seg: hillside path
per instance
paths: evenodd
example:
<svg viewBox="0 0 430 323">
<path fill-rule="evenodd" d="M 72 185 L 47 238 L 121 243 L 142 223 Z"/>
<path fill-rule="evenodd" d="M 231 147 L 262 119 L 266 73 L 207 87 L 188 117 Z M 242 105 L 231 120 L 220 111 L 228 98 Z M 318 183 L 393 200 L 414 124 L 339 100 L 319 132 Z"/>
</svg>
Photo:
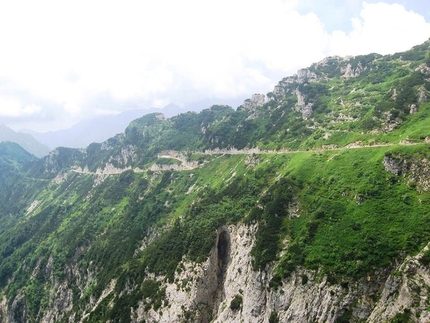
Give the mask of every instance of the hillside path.
<svg viewBox="0 0 430 323">
<path fill-rule="evenodd" d="M 219 149 L 199 151 L 192 151 L 188 153 L 199 155 L 254 155 L 263 154 L 267 155 L 272 154 L 285 154 L 308 153 L 320 153 L 328 151 L 341 151 L 355 149 L 374 148 L 418 145 L 421 143 L 402 142 L 395 143 L 368 145 L 362 145 L 359 143 L 351 143 L 344 147 L 331 146 L 324 146 L 318 149 L 302 150 L 290 150 L 286 149 L 276 150 L 260 150 L 259 148 L 243 149 Z M 108 165 L 103 169 L 98 169 L 97 172 L 91 172 L 87 169 L 77 168 L 71 169 L 71 171 L 82 174 L 103 175 L 118 175 L 128 170 L 133 170 L 134 172 L 155 171 L 165 171 L 169 170 L 182 171 L 188 171 L 200 167 L 205 164 L 200 164 L 196 162 L 191 162 L 186 158 L 186 153 L 172 150 L 160 152 L 158 155 L 158 159 L 173 159 L 178 160 L 182 164 L 168 164 L 156 163 L 145 169 L 127 167 L 123 169 L 117 168 L 113 168 L 112 165 Z"/>
</svg>

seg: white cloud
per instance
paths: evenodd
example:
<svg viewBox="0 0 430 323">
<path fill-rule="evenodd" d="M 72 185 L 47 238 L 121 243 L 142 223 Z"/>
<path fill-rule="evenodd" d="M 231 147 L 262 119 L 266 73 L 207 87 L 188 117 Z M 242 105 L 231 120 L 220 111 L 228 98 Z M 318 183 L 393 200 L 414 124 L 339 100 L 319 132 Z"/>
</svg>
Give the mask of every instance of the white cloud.
<svg viewBox="0 0 430 323">
<path fill-rule="evenodd" d="M 37 114 L 42 111 L 42 108 L 39 106 L 35 104 L 29 104 L 22 108 L 22 114 L 26 115 L 27 116 L 31 116 Z"/>
<path fill-rule="evenodd" d="M 0 117 L 27 117 L 36 115 L 43 110 L 41 107 L 34 104 L 30 104 L 23 107 L 21 103 L 18 99 L 14 98 L 8 98 L 0 97 Z"/>
<path fill-rule="evenodd" d="M 21 111 L 21 106 L 20 102 L 16 99 L 10 98 L 1 98 L 0 96 L 0 116 L 7 117 L 15 117 L 20 115 Z"/>
<path fill-rule="evenodd" d="M 93 114 L 117 111 L 130 102 L 157 106 L 173 101 L 180 104 L 210 98 L 245 98 L 256 92 L 268 92 L 278 80 L 329 55 L 347 55 L 377 52 L 384 54 L 407 49 L 422 42 L 430 36 L 430 25 L 418 14 L 406 11 L 401 5 L 375 4 L 363 4 L 360 17 L 354 17 L 353 31 L 328 33 L 319 17 L 313 13 L 302 15 L 297 12 L 298 0 L 222 0 L 98 1 L 18 0 L 14 1 L 0 1 L 0 77 L 0 95 L 12 97 L 4 107 L 15 105 L 16 109 L 0 107 L 0 116 L 37 116 L 47 112 L 42 102 L 49 102 L 50 110 L 55 105 L 62 120 L 73 120 Z M 25 100 L 17 94 L 14 98 L 11 92 L 29 94 Z M 34 103 L 42 109 L 24 108 Z M 358 0 L 353 0 L 355 8 Z"/>
<path fill-rule="evenodd" d="M 353 55 L 364 54 L 374 52 L 381 54 L 388 54 L 409 49 L 413 46 L 420 44 L 430 37 L 430 24 L 425 21 L 424 17 L 411 11 L 407 11 L 403 6 L 396 4 L 391 5 L 384 3 L 369 4 L 365 2 L 359 18 L 352 18 L 353 27 L 353 31 L 348 34 L 339 30 L 332 35 L 330 52 L 337 55 Z"/>
</svg>

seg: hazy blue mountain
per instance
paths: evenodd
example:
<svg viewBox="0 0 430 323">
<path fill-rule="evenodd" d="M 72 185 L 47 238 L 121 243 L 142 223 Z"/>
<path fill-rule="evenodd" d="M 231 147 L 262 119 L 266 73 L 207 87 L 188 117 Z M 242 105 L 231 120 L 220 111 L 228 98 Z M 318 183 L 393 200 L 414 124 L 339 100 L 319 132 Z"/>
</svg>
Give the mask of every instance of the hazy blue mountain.
<svg viewBox="0 0 430 323">
<path fill-rule="evenodd" d="M 18 144 L 28 152 L 38 157 L 42 157 L 48 154 L 50 150 L 47 146 L 37 141 L 32 135 L 20 132 L 16 132 L 5 125 L 0 125 L 0 142 L 13 142 Z"/>
<path fill-rule="evenodd" d="M 0 158 L 2 161 L 6 160 L 11 163 L 20 164 L 18 165 L 23 165 L 29 162 L 37 160 L 34 155 L 30 153 L 16 143 L 8 141 L 6 142 L 0 142 Z"/>
<path fill-rule="evenodd" d="M 241 105 L 244 99 L 247 99 L 244 97 L 240 99 L 224 99 L 220 98 L 214 99 L 206 99 L 193 102 L 190 103 L 185 106 L 182 112 L 191 111 L 198 112 L 204 109 L 206 109 L 214 105 L 227 105 L 233 107 L 237 107 Z M 162 112 L 166 117 L 170 117 L 164 112 L 165 107 Z"/>
<path fill-rule="evenodd" d="M 52 148 L 60 147 L 81 148 L 87 147 L 90 143 L 100 143 L 115 135 L 124 131 L 131 121 L 141 117 L 146 114 L 156 112 L 162 112 L 168 117 L 176 115 L 184 111 L 181 108 L 173 104 L 169 104 L 165 108 L 161 109 L 152 108 L 150 109 L 138 109 L 128 110 L 116 115 L 106 116 L 82 121 L 75 125 L 67 129 L 42 133 L 29 130 L 22 130 L 30 134 L 40 142 Z"/>
<path fill-rule="evenodd" d="M 156 108 L 144 109 L 134 109 L 125 111 L 117 115 L 106 116 L 82 121 L 72 127 L 65 129 L 43 133 L 26 129 L 21 131 L 30 134 L 40 142 L 53 149 L 57 147 L 84 148 L 93 143 L 100 143 L 116 135 L 125 131 L 130 122 L 147 114 L 157 112 L 161 112 L 165 117 L 169 118 L 188 111 L 193 111 L 198 112 L 214 104 L 214 99 L 209 99 L 191 103 L 183 107 L 171 103 L 161 109 Z M 235 107 L 241 103 L 237 100 L 219 100 L 215 102 L 221 102 Z"/>
<path fill-rule="evenodd" d="M 60 147 L 45 157 L 32 162 L 20 147 L 9 142 L 0 147 L 0 322 L 191 322 L 195 323 L 278 322 L 360 322 L 375 323 L 398 322 L 430 322 L 430 45 L 429 41 L 405 52 L 385 56 L 374 54 L 346 58 L 330 57 L 281 80 L 268 95 L 254 94 L 236 109 L 222 103 L 198 112 L 188 112 L 169 118 L 160 113 L 148 114 L 131 122 L 124 132 L 101 143 L 94 143 L 83 149 Z"/>
</svg>

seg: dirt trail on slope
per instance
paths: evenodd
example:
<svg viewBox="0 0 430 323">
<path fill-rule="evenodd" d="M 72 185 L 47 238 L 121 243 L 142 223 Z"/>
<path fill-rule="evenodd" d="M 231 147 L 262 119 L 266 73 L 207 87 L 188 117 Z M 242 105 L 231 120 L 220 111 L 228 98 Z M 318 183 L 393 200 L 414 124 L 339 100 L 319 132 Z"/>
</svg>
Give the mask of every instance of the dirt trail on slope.
<svg viewBox="0 0 430 323">
<path fill-rule="evenodd" d="M 286 154 L 303 153 L 307 152 L 311 153 L 316 152 L 335 151 L 339 151 L 355 149 L 372 148 L 388 147 L 401 146 L 411 146 L 421 144 L 419 143 L 401 142 L 399 143 L 367 145 L 361 145 L 357 143 L 351 143 L 344 147 L 328 146 L 324 146 L 320 148 L 316 149 L 302 150 L 290 150 L 286 149 L 274 150 L 261 150 L 257 148 L 247 149 L 237 150 L 239 149 L 220 149 L 200 151 L 194 151 L 193 154 L 212 155 L 240 155 L 263 154 Z"/>
<path fill-rule="evenodd" d="M 239 150 L 234 148 L 230 149 L 219 149 L 199 151 L 192 151 L 191 154 L 200 155 L 233 155 L 284 154 L 307 153 L 319 153 L 327 151 L 341 151 L 355 149 L 374 148 L 417 145 L 421 143 L 404 142 L 387 144 L 363 145 L 357 141 L 344 147 L 330 146 L 324 146 L 318 149 L 302 150 L 291 150 L 287 149 L 273 150 L 262 150 L 258 148 L 244 149 Z M 178 160 L 181 164 L 165 164 L 156 162 L 149 167 L 144 169 L 127 167 L 123 169 L 113 167 L 109 164 L 104 169 L 99 169 L 95 172 L 91 172 L 87 169 L 77 168 L 71 169 L 71 171 L 82 174 L 103 175 L 118 175 L 128 170 L 132 170 L 135 172 L 144 172 L 149 170 L 154 171 L 165 171 L 169 170 L 186 171 L 200 167 L 204 165 L 194 161 L 189 161 L 184 153 L 179 151 L 169 150 L 160 153 L 157 157 L 160 161 L 163 159 L 171 159 Z"/>
</svg>

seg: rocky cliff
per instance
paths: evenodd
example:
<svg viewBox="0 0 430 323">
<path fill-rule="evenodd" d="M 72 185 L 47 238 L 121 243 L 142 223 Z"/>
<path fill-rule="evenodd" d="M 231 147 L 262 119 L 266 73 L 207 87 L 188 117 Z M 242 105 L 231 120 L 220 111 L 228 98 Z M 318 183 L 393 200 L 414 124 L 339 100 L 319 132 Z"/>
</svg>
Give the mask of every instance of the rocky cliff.
<svg viewBox="0 0 430 323">
<path fill-rule="evenodd" d="M 268 267 L 265 271 L 253 271 L 252 264 L 251 250 L 255 240 L 256 226 L 239 225 L 219 228 L 217 242 L 213 249 L 209 258 L 202 264 L 191 263 L 185 260 L 180 265 L 181 270 L 176 273 L 174 283 L 162 284 L 166 297 L 165 306 L 161 306 L 157 311 L 152 310 L 145 312 L 143 302 L 135 312 L 131 322 L 153 321 L 158 322 L 253 322 L 257 323 L 270 322 L 385 322 L 403 319 L 413 322 L 429 322 L 430 314 L 428 310 L 430 286 L 430 271 L 422 259 L 427 248 L 414 257 L 410 257 L 388 269 L 375 272 L 356 282 L 346 280 L 338 284 L 329 281 L 328 277 L 318 272 L 299 268 L 295 271 L 276 288 L 271 287 L 273 268 Z M 160 281 L 164 281 L 163 277 L 156 277 Z"/>
<path fill-rule="evenodd" d="M 382 56 L 374 54 L 347 58 L 328 58 L 282 80 L 270 94 L 253 96 L 237 109 L 221 105 L 168 118 L 159 113 L 147 115 L 132 122 L 125 132 L 99 144 L 95 143 L 83 149 L 58 148 L 42 159 L 35 158 L 14 144 L 1 144 L 0 157 L 0 322 L 270 322 L 429 322 L 430 250 L 430 148 L 430 111 L 429 42 L 401 54 Z"/>
<path fill-rule="evenodd" d="M 273 268 L 269 267 L 262 271 L 253 271 L 251 251 L 255 241 L 256 225 L 233 225 L 220 227 L 217 231 L 217 240 L 208 259 L 202 263 L 194 263 L 184 258 L 179 265 L 172 282 L 167 282 L 163 276 L 148 275 L 148 279 L 156 283 L 163 296 L 163 300 L 155 310 L 151 305 L 153 300 L 149 297 L 140 301 L 137 307 L 132 309 L 130 317 L 131 322 L 276 322 L 384 322 L 400 320 L 415 322 L 428 322 L 430 318 L 428 309 L 430 288 L 430 272 L 424 255 L 428 247 L 414 257 L 407 257 L 389 269 L 374 272 L 358 281 L 345 280 L 339 283 L 330 282 L 330 278 L 320 272 L 299 268 L 293 272 L 276 287 L 272 287 Z M 49 308 L 40 322 L 56 322 L 60 321 L 75 322 L 73 308 L 73 287 L 64 282 L 54 282 Z M 85 321 L 104 299 L 128 293 L 137 286 L 129 285 L 126 289 L 118 291 L 115 287 L 117 281 L 111 281 L 98 299 L 91 299 L 80 321 Z M 87 289 L 92 278 L 91 272 L 80 272 L 75 268 L 69 268 L 69 280 L 77 280 L 82 293 Z M 11 315 L 19 306 L 23 306 L 18 295 L 8 312 L 5 299 L 1 305 L 1 311 L 4 322 L 17 322 L 16 318 Z M 52 263 L 48 263 L 44 271 L 52 270 Z M 27 320 L 24 312 L 21 320 Z"/>
</svg>

